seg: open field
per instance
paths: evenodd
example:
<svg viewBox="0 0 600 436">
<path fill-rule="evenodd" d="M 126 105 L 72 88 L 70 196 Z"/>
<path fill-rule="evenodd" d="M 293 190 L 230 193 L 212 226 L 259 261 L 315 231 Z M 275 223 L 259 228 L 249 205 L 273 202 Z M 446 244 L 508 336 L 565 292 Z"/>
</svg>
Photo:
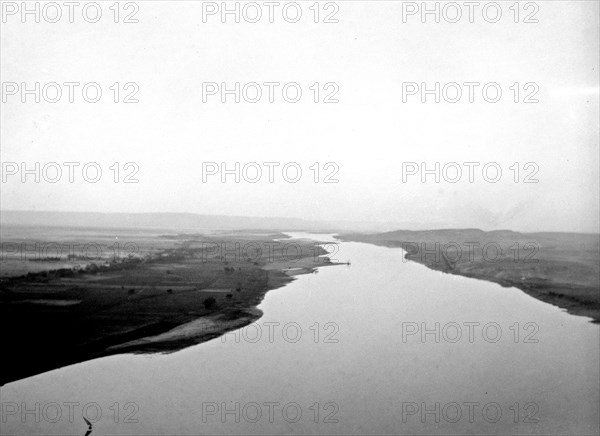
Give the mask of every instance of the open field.
<svg viewBox="0 0 600 436">
<path fill-rule="evenodd" d="M 92 358 L 123 352 L 171 352 L 202 342 L 253 322 L 262 315 L 256 307 L 267 292 L 293 280 L 292 275 L 313 272 L 316 267 L 332 264 L 320 256 L 327 253 L 313 241 L 284 239 L 284 234 L 267 232 L 261 233 L 237 232 L 185 235 L 144 232 L 136 234 L 130 230 L 118 236 L 119 246 L 134 242 L 136 251 L 125 250 L 117 256 L 114 249 L 115 231 L 89 230 L 76 234 L 65 229 L 47 228 L 32 233 L 32 237 L 21 236 L 24 229 L 3 230 L 2 275 L 0 279 L 0 327 L 3 333 L 3 347 L 12 351 L 13 358 L 4 361 L 0 384 Z M 79 252 L 48 255 L 40 247 L 66 240 L 80 245 L 95 244 L 102 247 L 103 256 L 85 256 Z M 15 249 L 15 243 L 27 244 L 26 255 Z M 282 249 L 285 245 L 294 246 L 288 253 Z M 31 360 L 32 349 L 39 358 Z M 206 321 L 189 324 L 200 319 Z M 261 254 L 257 247 L 265 249 Z"/>
<path fill-rule="evenodd" d="M 448 230 L 414 231 L 398 231 L 376 234 L 342 234 L 339 239 L 371 243 L 391 247 L 400 247 L 406 250 L 406 259 L 421 263 L 434 270 L 495 282 L 507 287 L 515 287 L 538 299 L 558 306 L 573 314 L 591 317 L 596 322 L 600 322 L 600 236 L 596 234 L 556 233 L 521 233 L 503 230 L 487 232 L 475 229 L 453 229 Z"/>
</svg>

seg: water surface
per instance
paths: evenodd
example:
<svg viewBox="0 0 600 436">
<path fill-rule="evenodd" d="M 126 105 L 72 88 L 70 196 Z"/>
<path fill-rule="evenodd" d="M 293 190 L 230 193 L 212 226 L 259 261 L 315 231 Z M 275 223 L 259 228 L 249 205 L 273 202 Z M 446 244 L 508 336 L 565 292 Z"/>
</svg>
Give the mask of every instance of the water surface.
<svg viewBox="0 0 600 436">
<path fill-rule="evenodd" d="M 539 301 L 514 288 L 505 288 L 493 283 L 444 274 L 403 259 L 403 250 L 343 241 L 335 257 L 340 261 L 351 260 L 351 266 L 320 267 L 317 274 L 304 275 L 286 286 L 269 292 L 260 306 L 265 316 L 240 332 L 169 355 L 122 355 L 81 363 L 9 384 L 0 389 L 4 410 L 1 434 L 84 434 L 88 426 L 81 419 L 82 407 L 88 404 L 87 415 L 93 418 L 97 408 L 103 415 L 94 425 L 92 434 L 542 434 L 599 434 L 599 328 L 586 318 L 569 315 L 557 307 Z M 9 413 L 13 403 L 40 408 L 39 423 L 33 413 L 23 418 Z M 425 336 L 405 334 L 410 327 L 432 331 Z M 53 401 L 61 406 L 63 417 L 54 419 Z M 65 402 L 75 402 L 72 423 Z M 312 235 L 315 239 L 326 240 L 324 235 Z M 457 339 L 457 325 L 463 334 Z"/>
</svg>

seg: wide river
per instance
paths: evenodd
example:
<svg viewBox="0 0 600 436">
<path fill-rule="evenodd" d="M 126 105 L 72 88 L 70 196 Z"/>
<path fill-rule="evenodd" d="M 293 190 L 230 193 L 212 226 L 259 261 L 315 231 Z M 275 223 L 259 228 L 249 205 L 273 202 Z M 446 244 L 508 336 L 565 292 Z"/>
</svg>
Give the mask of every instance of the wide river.
<svg viewBox="0 0 600 436">
<path fill-rule="evenodd" d="M 88 427 L 82 418 L 83 412 L 93 423 L 92 436 L 106 434 L 462 434 L 599 434 L 599 366 L 600 328 L 583 317 L 572 316 L 554 306 L 539 301 L 514 288 L 503 288 L 496 284 L 444 274 L 403 259 L 403 250 L 343 241 L 334 257 L 340 261 L 351 260 L 351 266 L 322 267 L 317 274 L 302 275 L 285 287 L 269 292 L 260 306 L 265 316 L 242 330 L 170 355 L 120 355 L 81 363 L 11 383 L 1 388 L 2 414 L 0 434 L 85 434 Z M 327 235 L 290 234 L 322 240 L 333 240 Z M 3 350 L 3 359 L 10 358 L 10 350 Z"/>
</svg>

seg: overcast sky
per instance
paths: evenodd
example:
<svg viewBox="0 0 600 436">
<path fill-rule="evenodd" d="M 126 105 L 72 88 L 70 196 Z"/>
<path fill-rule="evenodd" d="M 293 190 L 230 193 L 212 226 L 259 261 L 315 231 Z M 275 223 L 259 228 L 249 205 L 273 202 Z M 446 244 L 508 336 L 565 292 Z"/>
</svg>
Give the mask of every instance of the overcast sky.
<svg viewBox="0 0 600 436">
<path fill-rule="evenodd" d="M 508 2 L 501 2 L 504 16 L 496 23 L 488 23 L 476 9 L 473 24 L 465 17 L 456 23 L 421 21 L 418 14 L 403 21 L 401 2 L 338 1 L 337 23 L 314 23 L 311 3 L 302 3 L 303 17 L 296 23 L 288 23 L 276 8 L 273 24 L 265 16 L 257 23 L 222 23 L 219 14 L 202 19 L 202 2 L 138 2 L 137 24 L 114 23 L 108 3 L 103 3 L 103 18 L 95 24 L 88 23 L 75 12 L 75 23 L 20 22 L 19 14 L 2 17 L 1 82 L 59 82 L 98 82 L 104 94 L 97 104 L 84 102 L 79 87 L 71 104 L 64 95 L 59 103 L 20 101 L 20 94 L 2 96 L 1 162 L 26 162 L 32 169 L 35 162 L 97 162 L 104 171 L 98 184 L 85 182 L 77 169 L 74 183 L 68 183 L 66 172 L 58 183 L 21 181 L 17 173 L 2 183 L 1 209 L 124 212 L 191 212 L 209 214 L 300 217 L 305 219 L 416 222 L 422 227 L 439 226 L 597 232 L 599 223 L 599 127 L 599 45 L 598 1 L 538 1 L 537 23 L 516 23 Z M 298 82 L 304 94 L 296 104 L 285 102 L 278 87 L 273 104 L 265 94 L 260 102 L 221 103 L 219 94 L 202 101 L 202 83 Z M 498 103 L 486 103 L 477 87 L 473 104 L 465 94 L 459 102 L 421 103 L 419 94 L 402 101 L 403 82 L 433 83 L 497 82 L 504 92 Z M 260 183 L 234 182 L 232 175 L 222 184 L 218 175 L 202 180 L 202 162 L 248 163 L 279 162 L 274 183 L 269 183 L 266 168 Z M 403 162 L 425 162 L 429 168 L 451 162 L 478 162 L 474 183 L 469 183 L 467 169 L 457 184 L 412 176 L 403 182 Z M 135 82 L 139 87 L 136 104 L 113 103 L 112 83 Z M 138 184 L 113 183 L 112 163 L 136 162 Z M 337 83 L 339 103 L 314 103 L 311 84 Z M 497 162 L 504 172 L 498 183 L 485 182 L 480 169 L 488 162 Z M 283 181 L 281 166 L 296 161 L 304 172 L 297 184 Z M 326 162 L 336 163 L 338 183 L 323 183 Z M 536 83 L 538 104 L 522 102 L 536 87 L 522 88 L 528 82 Z M 523 183 L 522 179 L 536 168 L 538 183 Z M 320 162 L 319 183 L 314 183 L 310 166 Z M 319 22 L 335 9 L 321 4 Z M 516 82 L 520 83 L 519 104 L 509 88 Z M 520 164 L 519 183 L 513 181 L 515 161 Z M 520 11 L 519 22 L 534 9 Z M 319 93 L 322 101 L 332 87 Z M 121 90 L 120 99 L 130 92 Z"/>
</svg>

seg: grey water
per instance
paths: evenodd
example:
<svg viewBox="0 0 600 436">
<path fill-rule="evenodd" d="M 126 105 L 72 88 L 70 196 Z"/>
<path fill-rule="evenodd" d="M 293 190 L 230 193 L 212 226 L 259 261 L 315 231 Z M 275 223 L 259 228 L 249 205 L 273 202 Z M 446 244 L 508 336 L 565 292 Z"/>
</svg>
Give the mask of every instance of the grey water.
<svg viewBox="0 0 600 436">
<path fill-rule="evenodd" d="M 0 392 L 3 410 L 0 434 L 85 434 L 88 427 L 82 418 L 84 412 L 93 425 L 92 434 L 455 434 L 599 434 L 599 366 L 600 328 L 587 318 L 570 315 L 556 307 L 539 301 L 514 288 L 504 288 L 496 284 L 432 271 L 422 265 L 403 260 L 403 250 L 343 241 L 334 257 L 341 262 L 351 261 L 351 265 L 321 267 L 316 274 L 302 275 L 284 287 L 268 292 L 259 307 L 265 316 L 246 328 L 169 355 L 119 355 L 76 364 L 5 385 Z M 332 236 L 293 233 L 291 236 L 333 241 Z"/>
</svg>

